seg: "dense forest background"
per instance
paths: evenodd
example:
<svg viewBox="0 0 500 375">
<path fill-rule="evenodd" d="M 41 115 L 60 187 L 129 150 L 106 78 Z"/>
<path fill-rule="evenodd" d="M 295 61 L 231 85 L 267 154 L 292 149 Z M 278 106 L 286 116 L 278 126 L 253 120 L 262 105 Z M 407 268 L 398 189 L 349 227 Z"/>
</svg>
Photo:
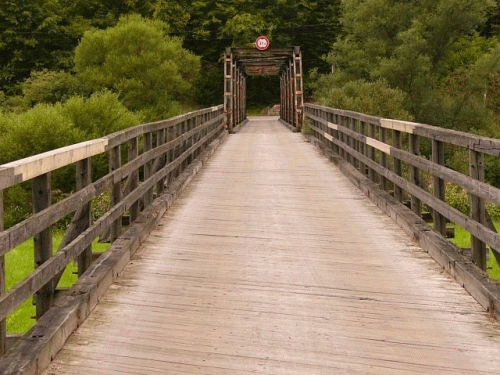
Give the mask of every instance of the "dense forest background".
<svg viewBox="0 0 500 375">
<path fill-rule="evenodd" d="M 193 109 L 222 103 L 222 54 L 226 47 L 252 47 L 257 35 L 264 34 L 270 38 L 272 47 L 300 46 L 303 52 L 307 98 L 330 106 L 393 118 L 406 119 L 496 137 L 500 137 L 500 6 L 493 0 L 216 0 L 1 0 L 0 12 L 0 164 L 75 142 L 104 135 L 139 123 L 168 117 Z M 248 83 L 248 106 L 259 108 L 279 103 L 279 88 L 276 80 L 268 77 L 251 77 Z M 494 162 L 487 179 L 500 186 L 500 168 Z M 463 161 L 461 155 L 451 155 L 449 163 L 460 169 Z"/>
</svg>

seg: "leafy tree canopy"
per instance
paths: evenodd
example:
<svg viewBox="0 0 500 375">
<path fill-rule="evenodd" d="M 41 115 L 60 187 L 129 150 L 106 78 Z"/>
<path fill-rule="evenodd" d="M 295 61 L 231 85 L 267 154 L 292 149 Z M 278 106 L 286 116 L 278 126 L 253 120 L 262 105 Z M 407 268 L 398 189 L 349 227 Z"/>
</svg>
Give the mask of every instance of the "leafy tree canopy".
<svg viewBox="0 0 500 375">
<path fill-rule="evenodd" d="M 333 70 L 332 79 L 339 88 L 352 81 L 364 80 L 368 82 L 384 81 L 390 88 L 402 90 L 408 97 L 405 107 L 417 121 L 463 129 L 484 128 L 491 119 L 488 108 L 475 86 L 477 81 L 476 62 L 497 43 L 487 39 L 479 34 L 496 4 L 493 0 L 433 0 L 396 2 L 388 0 L 343 0 L 341 23 L 343 30 L 341 37 L 337 39 L 327 59 Z M 458 89 L 451 94 L 450 87 Z M 491 85 L 483 80 L 483 86 Z"/>
<path fill-rule="evenodd" d="M 131 110 L 147 112 L 150 119 L 169 115 L 176 103 L 188 97 L 192 87 L 191 83 L 197 76 L 199 72 L 199 58 L 184 49 L 180 39 L 167 36 L 168 25 L 158 20 L 147 20 L 138 15 L 123 16 L 116 26 L 105 30 L 88 31 L 75 52 L 75 66 L 78 76 L 90 86 L 93 91 L 108 89 L 117 93 L 121 101 Z"/>
</svg>

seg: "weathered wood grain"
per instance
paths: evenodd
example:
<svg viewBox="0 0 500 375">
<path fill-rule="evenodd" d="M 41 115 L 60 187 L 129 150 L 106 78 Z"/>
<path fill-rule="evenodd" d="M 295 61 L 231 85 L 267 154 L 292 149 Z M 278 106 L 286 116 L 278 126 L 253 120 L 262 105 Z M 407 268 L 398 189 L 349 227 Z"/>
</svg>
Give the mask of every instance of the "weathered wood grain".
<svg viewBox="0 0 500 375">
<path fill-rule="evenodd" d="M 420 135 L 431 139 L 470 149 L 487 154 L 496 156 L 500 156 L 500 140 L 496 139 L 479 136 L 468 133 L 417 123 L 406 121 L 387 119 L 366 115 L 355 112 L 336 109 L 310 104 L 306 104 L 305 108 L 308 117 L 312 116 L 308 109 L 314 109 L 328 112 L 338 114 L 376 125 L 386 129 L 396 130 L 410 134 Z"/>
<path fill-rule="evenodd" d="M 0 238 L 0 256 L 31 235 L 36 234 L 35 245 L 44 250 L 37 250 L 37 269 L 7 293 L 0 295 L 0 320 L 5 317 L 24 301 L 43 287 L 44 289 L 37 294 L 40 306 L 37 310 L 37 318 L 44 314 L 50 306 L 54 287 L 52 280 L 57 280 L 66 265 L 72 260 L 79 257 L 82 271 L 88 266 L 89 248 L 95 238 L 104 234 L 113 226 L 120 225 L 123 214 L 128 210 L 138 209 L 138 202 L 144 199 L 155 186 L 173 171 L 186 166 L 190 157 L 220 134 L 223 128 L 221 115 L 216 115 L 219 110 L 208 109 L 201 112 L 211 115 L 212 119 L 188 131 L 185 127 L 177 138 L 172 140 L 170 144 L 160 145 L 168 151 L 176 145 L 184 144 L 176 159 L 172 159 L 168 165 L 157 171 L 140 185 L 138 179 L 138 169 L 165 152 L 158 154 L 148 151 L 146 156 L 136 157 L 138 153 L 138 143 L 136 138 L 129 141 L 129 163 L 122 166 L 120 146 L 114 147 L 110 153 L 110 173 L 102 179 L 85 187 L 68 199 L 50 207 L 50 194 L 45 194 L 45 190 L 50 189 L 47 173 L 34 180 L 34 200 L 35 214 L 29 219 L 6 231 L 2 231 Z M 85 225 L 76 224 L 70 227 L 67 239 L 56 256 L 52 257 L 50 231 L 50 225 L 69 212 L 76 210 L 77 222 L 83 214 L 88 220 L 88 205 L 91 198 L 97 196 L 112 181 L 116 182 L 112 191 L 120 196 L 113 198 L 113 207 L 90 227 L 83 230 Z M 129 170 L 132 165 L 131 173 L 137 173 L 130 186 L 132 190 L 122 197 L 119 175 L 125 177 L 123 170 Z M 189 148 L 185 141 L 198 133 L 205 134 L 195 143 L 191 142 Z M 112 233 L 113 240 L 120 234 L 121 228 L 113 228 Z M 90 171 L 86 170 L 84 177 L 86 184 L 90 183 Z M 141 164 L 135 164 L 137 159 L 141 159 Z M 78 188 L 85 184 L 80 180 Z M 43 193 L 42 200 L 37 196 Z M 86 163 L 87 170 L 91 164 Z M 87 255 L 82 257 L 82 252 Z"/>
<path fill-rule="evenodd" d="M 9 163 L 0 166 L 0 190 L 21 182 L 27 181 L 41 175 L 78 161 L 104 152 L 108 143 L 107 139 L 101 138 L 72 145 Z"/>
<path fill-rule="evenodd" d="M 453 182 L 461 186 L 470 193 L 493 202 L 500 204 L 500 189 L 478 180 L 462 174 L 444 166 L 423 158 L 416 154 L 418 146 L 418 144 L 414 144 L 414 154 L 397 148 L 374 138 L 374 135 L 368 137 L 341 126 L 335 125 L 336 130 L 360 141 L 374 149 L 375 149 L 398 160 L 408 163 L 416 171 L 425 171 L 448 181 Z M 318 121 L 322 120 L 316 116 L 307 114 L 307 116 Z M 410 134 L 410 141 L 419 136 L 414 134 Z M 328 134 L 323 134 L 327 139 L 332 140 Z M 327 123 L 330 128 L 334 125 Z"/>
<path fill-rule="evenodd" d="M 297 134 L 289 132 L 277 121 L 254 119 L 226 142 L 187 192 L 167 214 L 163 223 L 154 231 L 133 261 L 52 363 L 45 374 L 225 374 L 496 374 L 500 365 L 500 328 L 464 290 L 441 272 L 440 268 L 341 174 Z"/>
<path fill-rule="evenodd" d="M 456 209 L 450 206 L 445 202 L 440 199 L 438 199 L 428 192 L 380 165 L 372 160 L 352 149 L 347 145 L 335 139 L 330 141 L 337 144 L 345 152 L 355 157 L 382 176 L 386 178 L 426 204 L 431 208 L 435 210 L 448 219 L 456 223 L 484 242 L 488 243 L 495 251 L 500 252 L 500 235 L 486 226 L 473 220 Z M 312 128 L 320 134 L 322 134 L 321 130 L 311 125 Z"/>
</svg>

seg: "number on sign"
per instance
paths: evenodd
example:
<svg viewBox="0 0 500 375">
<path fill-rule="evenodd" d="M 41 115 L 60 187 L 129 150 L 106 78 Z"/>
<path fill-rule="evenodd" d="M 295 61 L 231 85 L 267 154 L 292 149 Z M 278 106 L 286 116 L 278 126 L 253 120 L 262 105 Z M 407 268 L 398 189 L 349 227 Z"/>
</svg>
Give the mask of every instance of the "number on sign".
<svg viewBox="0 0 500 375">
<path fill-rule="evenodd" d="M 269 39 L 265 36 L 259 36 L 256 41 L 255 43 L 258 50 L 265 50 L 269 48 L 270 43 Z"/>
</svg>

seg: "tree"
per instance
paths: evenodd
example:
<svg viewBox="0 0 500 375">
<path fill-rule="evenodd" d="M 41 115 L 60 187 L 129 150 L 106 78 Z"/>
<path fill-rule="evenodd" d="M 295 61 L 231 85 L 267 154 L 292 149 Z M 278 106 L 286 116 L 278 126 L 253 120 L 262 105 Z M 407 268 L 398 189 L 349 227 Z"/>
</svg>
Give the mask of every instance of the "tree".
<svg viewBox="0 0 500 375">
<path fill-rule="evenodd" d="M 221 57 L 226 47 L 253 47 L 253 43 L 259 34 L 265 34 L 270 38 L 272 47 L 281 48 L 300 46 L 303 52 L 304 72 L 317 68 L 324 72 L 328 71 L 330 66 L 322 58 L 338 33 L 340 28 L 338 20 L 340 5 L 340 0 L 277 0 L 273 1 L 255 0 L 251 1 L 233 0 L 199 0 L 195 1 L 185 0 L 190 17 L 183 34 L 185 38 L 184 46 L 202 57 L 204 71 L 213 69 L 215 74 L 219 69 L 213 66 L 221 63 Z M 208 91 L 217 93 L 217 97 L 211 99 L 220 101 L 223 95 L 218 82 L 213 82 L 212 87 Z M 258 93 L 252 90 L 262 89 L 262 85 L 248 85 L 249 96 L 258 97 Z M 269 79 L 269 85 L 265 86 L 265 90 L 272 90 L 273 81 Z"/>
<path fill-rule="evenodd" d="M 147 20 L 138 15 L 123 16 L 116 26 L 105 30 L 88 31 L 75 51 L 75 62 L 77 74 L 83 81 L 87 82 L 94 91 L 108 89 L 118 94 L 119 98 L 129 110 L 143 111 L 148 119 L 158 119 L 175 113 L 177 103 L 189 97 L 193 82 L 199 74 L 199 58 L 182 48 L 182 40 L 167 36 L 168 25 L 158 20 Z"/>
<path fill-rule="evenodd" d="M 361 79 L 369 82 L 386 81 L 391 88 L 399 89 L 408 95 L 408 109 L 417 121 L 436 123 L 443 120 L 442 114 L 437 113 L 442 96 L 439 92 L 443 82 L 457 69 L 468 69 L 467 64 L 473 64 L 478 55 L 458 63 L 451 57 L 457 57 L 457 47 L 460 43 L 462 48 L 469 43 L 476 43 L 477 30 L 485 21 L 494 2 L 490 0 L 433 0 L 396 2 L 387 0 L 343 0 L 342 5 L 342 18 L 343 34 L 335 43 L 327 59 L 336 72 L 337 83 L 341 85 Z"/>
<path fill-rule="evenodd" d="M 84 85 L 80 82 L 76 76 L 70 73 L 63 71 L 57 71 L 43 70 L 41 71 L 33 71 L 30 77 L 21 84 L 23 96 L 29 106 L 40 103 L 48 103 L 53 104 L 65 101 L 75 95 L 81 95 L 85 93 Z"/>
<path fill-rule="evenodd" d="M 76 45 L 78 36 L 67 29 L 68 23 L 61 10 L 60 0 L 25 0 L 21 2 L 13 0 L 3 0 L 0 4 L 0 25 L 1 29 L 0 38 L 0 53 L 2 57 L 0 65 L 0 89 L 7 89 L 12 92 L 16 83 L 28 77 L 32 70 L 41 70 L 45 68 L 56 69 L 66 69 L 72 65 L 71 51 Z"/>
</svg>

